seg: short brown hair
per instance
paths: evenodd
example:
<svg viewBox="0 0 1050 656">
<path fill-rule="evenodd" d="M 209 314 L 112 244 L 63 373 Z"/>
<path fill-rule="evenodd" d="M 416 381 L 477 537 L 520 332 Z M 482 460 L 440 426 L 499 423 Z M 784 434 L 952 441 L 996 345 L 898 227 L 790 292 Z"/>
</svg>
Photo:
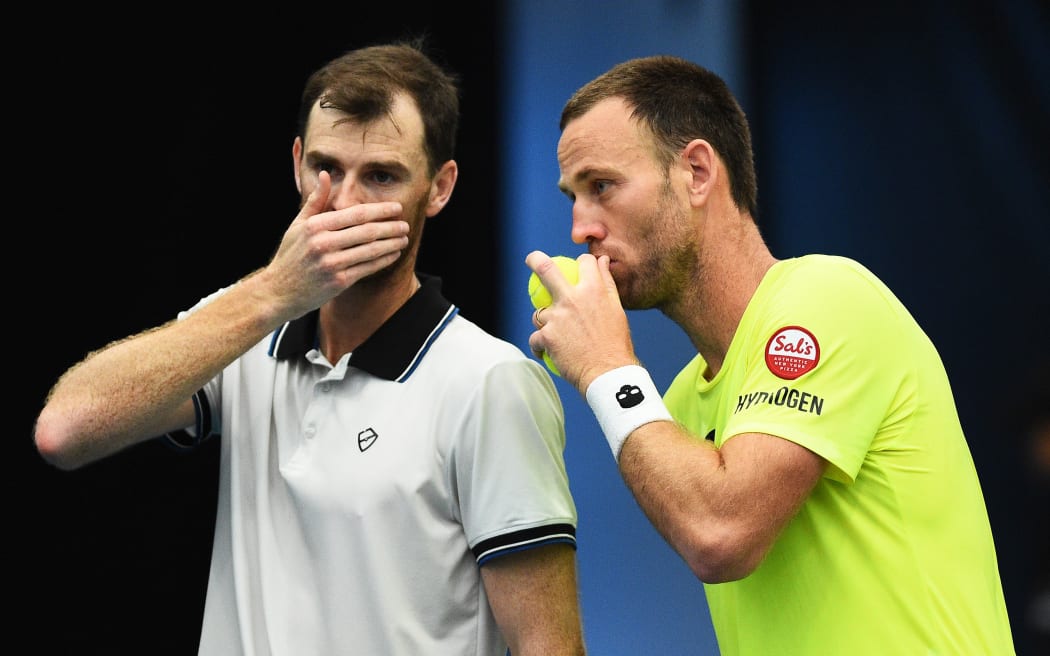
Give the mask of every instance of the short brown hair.
<svg viewBox="0 0 1050 656">
<path fill-rule="evenodd" d="M 433 175 L 445 162 L 454 158 L 459 118 L 459 100 L 458 77 L 425 54 L 423 38 L 367 47 L 349 51 L 318 69 L 308 79 L 303 90 L 298 117 L 298 136 L 304 137 L 310 112 L 315 103 L 339 110 L 353 120 L 368 123 L 391 111 L 393 101 L 397 94 L 405 92 L 414 100 L 420 112 L 424 127 L 424 147 L 428 162 L 429 174 Z"/>
<path fill-rule="evenodd" d="M 632 117 L 646 126 L 654 137 L 658 161 L 668 167 L 689 141 L 698 138 L 708 141 L 721 157 L 728 171 L 731 195 L 736 205 L 757 218 L 757 178 L 754 165 L 750 129 L 744 112 L 724 81 L 714 73 L 696 64 L 674 56 L 653 56 L 629 60 L 617 65 L 577 90 L 564 106 L 559 126 L 563 131 L 568 123 L 584 114 L 600 101 L 614 97 L 622 97 L 632 109 Z"/>
</svg>

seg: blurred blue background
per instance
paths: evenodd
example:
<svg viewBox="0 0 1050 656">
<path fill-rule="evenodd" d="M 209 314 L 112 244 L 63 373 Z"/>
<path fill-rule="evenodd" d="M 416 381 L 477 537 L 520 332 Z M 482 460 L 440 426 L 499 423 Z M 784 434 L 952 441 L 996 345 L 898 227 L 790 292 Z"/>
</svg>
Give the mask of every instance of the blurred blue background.
<svg viewBox="0 0 1050 656">
<path fill-rule="evenodd" d="M 33 420 L 53 379 L 93 348 L 164 321 L 209 292 L 266 263 L 297 203 L 289 154 L 298 95 L 306 75 L 324 60 L 348 48 L 424 31 L 464 81 L 459 183 L 451 204 L 427 229 L 420 267 L 443 276 L 446 292 L 470 318 L 528 351 L 529 317 L 524 256 L 533 249 L 572 255 L 569 202 L 558 192 L 555 152 L 561 106 L 576 88 L 624 58 L 661 53 L 686 56 L 724 76 L 752 121 L 759 178 L 759 224 L 779 258 L 820 251 L 855 257 L 881 276 L 906 303 L 941 351 L 987 498 L 1019 655 L 1047 653 L 1024 616 L 1050 560 L 1050 546 L 1037 540 L 1050 522 L 1043 479 L 1032 475 L 1024 433 L 1030 400 L 1047 391 L 1045 336 L 1050 316 L 1050 10 L 1042 0 L 881 2 L 860 4 L 653 0 L 509 0 L 493 2 L 276 9 L 218 18 L 210 11 L 182 6 L 118 15 L 86 6 L 24 23 L 25 51 L 9 65 L 27 129 L 13 129 L 27 189 L 16 188 L 31 209 L 17 218 L 35 237 L 14 296 L 25 338 L 40 347 L 31 373 L 16 391 L 15 475 L 5 481 L 16 529 L 2 547 L 15 575 L 16 629 L 24 629 L 35 653 L 195 654 L 210 547 L 216 449 L 186 459 L 150 443 L 72 474 L 43 466 L 28 442 Z M 701 585 L 646 521 L 621 481 L 592 415 L 575 391 L 557 378 L 567 415 L 567 463 L 578 506 L 581 596 L 589 653 L 604 655 L 717 654 Z M 638 351 L 662 389 L 693 353 L 682 332 L 656 312 L 630 314 Z"/>
<path fill-rule="evenodd" d="M 656 53 L 683 55 L 723 75 L 752 121 L 759 177 L 759 221 L 775 255 L 783 258 L 816 251 L 853 256 L 881 276 L 909 307 L 942 352 L 988 501 L 1020 654 L 1037 653 L 1023 616 L 1029 583 L 1050 558 L 1030 536 L 1032 526 L 1050 522 L 1050 509 L 1025 500 L 1023 436 L 1012 428 L 1011 403 L 1048 379 L 1034 367 L 1045 355 L 1045 334 L 1050 316 L 1050 55 L 1047 6 L 1034 3 L 883 2 L 849 6 L 829 3 L 635 2 L 572 3 L 520 0 L 506 16 L 505 137 L 503 216 L 510 220 L 501 249 L 507 290 L 525 289 L 529 272 L 521 263 L 531 249 L 578 255 L 569 237 L 570 202 L 555 188 L 559 109 L 577 87 L 625 58 Z M 558 379 L 567 411 L 568 465 L 577 492 L 582 596 L 589 646 L 598 654 L 716 653 L 700 584 L 647 523 L 620 479 L 591 412 L 575 389 Z M 662 389 L 695 352 L 681 331 L 652 310 L 630 313 L 638 353 Z M 503 305 L 502 327 L 527 351 L 529 300 L 521 293 Z"/>
</svg>

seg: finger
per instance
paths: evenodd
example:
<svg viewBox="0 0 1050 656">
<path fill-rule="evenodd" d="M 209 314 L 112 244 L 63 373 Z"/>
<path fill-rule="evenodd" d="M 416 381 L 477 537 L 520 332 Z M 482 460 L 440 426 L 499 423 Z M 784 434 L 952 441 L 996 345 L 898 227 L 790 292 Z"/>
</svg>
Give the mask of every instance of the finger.
<svg viewBox="0 0 1050 656">
<path fill-rule="evenodd" d="M 329 174 L 325 171 L 321 171 L 318 176 L 317 184 L 308 196 L 296 218 L 304 220 L 308 218 L 324 211 L 330 193 L 331 185 L 331 179 Z"/>
<path fill-rule="evenodd" d="M 620 305 L 619 293 L 614 279 L 610 270 L 610 257 L 603 255 L 595 261 L 597 271 L 603 283 L 607 294 L 610 298 L 615 299 L 616 305 Z"/>
<path fill-rule="evenodd" d="M 600 269 L 599 259 L 588 253 L 584 253 L 577 257 L 579 281 L 600 279 L 602 275 Z M 606 262 L 606 271 L 608 274 L 608 256 L 601 256 Z"/>
<path fill-rule="evenodd" d="M 529 336 L 528 343 L 530 350 L 535 357 L 542 360 L 543 355 L 546 351 L 546 345 L 539 331 L 536 331 Z"/>
<path fill-rule="evenodd" d="M 574 285 L 568 280 L 552 258 L 542 251 L 537 250 L 529 253 L 526 257 L 525 263 L 537 276 L 542 284 L 549 292 L 552 299 L 556 300 L 570 288 Z"/>
<path fill-rule="evenodd" d="M 529 253 L 528 253 L 525 259 L 525 263 L 531 270 L 535 272 L 538 265 L 552 259 L 544 252 L 539 250 L 535 250 Z"/>
<path fill-rule="evenodd" d="M 543 327 L 543 322 L 540 315 L 542 311 L 546 307 L 542 307 L 535 310 L 533 316 L 533 323 L 538 329 Z"/>
<path fill-rule="evenodd" d="M 405 221 L 397 220 L 378 220 L 325 232 L 326 250 L 330 252 L 341 252 L 360 261 L 380 256 L 394 249 L 399 251 L 408 245 L 409 224 Z"/>
<path fill-rule="evenodd" d="M 332 211 L 323 216 L 322 229 L 335 231 L 371 223 L 381 223 L 402 217 L 402 204 L 394 201 L 383 201 L 385 202 L 367 203 L 355 205 L 339 210 Z"/>
</svg>

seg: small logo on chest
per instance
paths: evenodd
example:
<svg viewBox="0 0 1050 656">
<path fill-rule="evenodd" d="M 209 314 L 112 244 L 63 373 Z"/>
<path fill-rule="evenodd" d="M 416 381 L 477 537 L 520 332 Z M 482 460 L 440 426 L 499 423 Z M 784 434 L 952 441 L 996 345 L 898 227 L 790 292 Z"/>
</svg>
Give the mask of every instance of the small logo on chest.
<svg viewBox="0 0 1050 656">
<path fill-rule="evenodd" d="M 378 435 L 373 428 L 370 427 L 359 432 L 357 438 L 359 448 L 361 452 L 364 452 L 374 444 L 378 438 Z"/>
</svg>

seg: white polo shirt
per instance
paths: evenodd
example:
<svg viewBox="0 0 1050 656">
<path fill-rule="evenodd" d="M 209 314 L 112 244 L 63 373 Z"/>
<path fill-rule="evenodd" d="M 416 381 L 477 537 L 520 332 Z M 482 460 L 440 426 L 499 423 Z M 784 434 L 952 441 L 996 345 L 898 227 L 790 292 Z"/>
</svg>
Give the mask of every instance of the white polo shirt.
<svg viewBox="0 0 1050 656">
<path fill-rule="evenodd" d="M 560 400 L 547 370 L 511 344 L 484 332 L 442 297 L 438 278 L 421 276 L 424 286 L 361 347 L 332 364 L 316 349 L 317 311 L 288 323 L 234 362 L 197 394 L 197 436 L 222 435 L 218 512 L 200 649 L 207 656 L 291 656 L 336 654 L 505 656 L 507 648 L 488 605 L 478 565 L 503 553 L 558 542 L 575 546 L 576 511 L 564 467 L 564 417 Z"/>
</svg>

